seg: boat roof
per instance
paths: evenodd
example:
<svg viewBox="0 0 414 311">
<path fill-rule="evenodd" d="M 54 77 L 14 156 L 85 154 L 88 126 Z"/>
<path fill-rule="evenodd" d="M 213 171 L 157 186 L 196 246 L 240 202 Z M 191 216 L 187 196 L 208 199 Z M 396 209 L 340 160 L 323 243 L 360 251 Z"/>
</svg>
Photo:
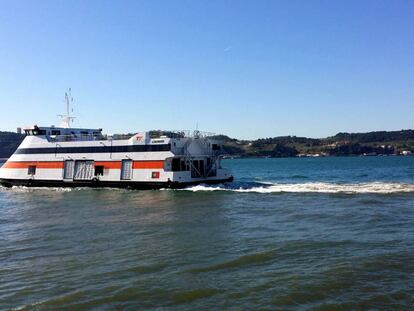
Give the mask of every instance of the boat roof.
<svg viewBox="0 0 414 311">
<path fill-rule="evenodd" d="M 46 126 L 30 125 L 31 126 L 27 126 L 23 127 L 23 130 L 58 130 L 68 132 L 73 132 L 86 131 L 90 132 L 91 131 L 98 132 L 102 132 L 102 128 L 95 129 L 89 128 L 75 128 L 59 127 L 53 126 L 55 125 L 50 126 Z"/>
</svg>

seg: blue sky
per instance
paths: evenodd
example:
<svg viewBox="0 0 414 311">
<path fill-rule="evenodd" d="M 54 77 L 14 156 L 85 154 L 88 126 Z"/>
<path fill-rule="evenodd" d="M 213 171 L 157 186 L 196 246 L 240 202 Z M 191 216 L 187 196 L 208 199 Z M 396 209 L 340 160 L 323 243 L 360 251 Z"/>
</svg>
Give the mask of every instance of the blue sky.
<svg viewBox="0 0 414 311">
<path fill-rule="evenodd" d="M 414 127 L 414 1 L 223 1 L 173 1 L 169 0 L 133 1 L 1 1 L 0 16 L 0 130 L 14 130 L 18 126 L 30 124 L 49 125 L 59 123 L 56 115 L 63 112 L 63 93 L 71 86 L 75 101 L 76 127 L 102 127 L 107 133 L 130 132 L 151 129 L 195 129 L 197 122 L 200 129 L 246 139 L 284 135 L 323 137 L 333 135 L 340 131 L 355 132 L 377 130 L 396 130 Z"/>
</svg>

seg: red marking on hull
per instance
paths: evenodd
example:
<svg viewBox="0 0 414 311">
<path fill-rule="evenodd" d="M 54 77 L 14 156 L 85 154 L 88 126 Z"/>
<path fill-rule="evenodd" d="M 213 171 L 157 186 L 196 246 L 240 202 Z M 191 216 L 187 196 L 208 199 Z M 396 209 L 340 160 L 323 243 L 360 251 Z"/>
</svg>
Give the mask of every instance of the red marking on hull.
<svg viewBox="0 0 414 311">
<path fill-rule="evenodd" d="M 164 167 L 164 161 L 160 160 L 158 161 L 134 161 L 133 164 L 133 169 L 163 169 Z"/>
<path fill-rule="evenodd" d="M 62 161 L 31 161 L 19 162 L 7 161 L 3 166 L 2 168 L 11 169 L 26 169 L 30 166 L 36 166 L 36 168 L 43 169 L 63 169 L 64 167 L 64 162 Z"/>
<path fill-rule="evenodd" d="M 64 169 L 64 161 L 22 161 L 18 162 L 14 161 L 7 161 L 2 168 L 11 169 L 26 169 L 30 166 L 35 166 L 39 169 Z M 133 169 L 164 169 L 164 160 L 158 160 L 156 161 L 133 161 Z M 95 166 L 104 166 L 105 169 L 121 169 L 121 161 L 94 161 Z"/>
</svg>

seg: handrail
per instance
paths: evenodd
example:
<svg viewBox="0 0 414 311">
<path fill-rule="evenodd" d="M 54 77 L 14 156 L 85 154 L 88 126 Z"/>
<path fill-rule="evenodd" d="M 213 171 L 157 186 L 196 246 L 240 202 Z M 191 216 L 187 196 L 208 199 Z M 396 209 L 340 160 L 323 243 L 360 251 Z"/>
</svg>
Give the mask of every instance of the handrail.
<svg viewBox="0 0 414 311">
<path fill-rule="evenodd" d="M 106 135 L 89 135 L 91 134 L 85 135 L 81 135 L 71 134 L 69 135 L 64 135 L 48 136 L 47 139 L 51 142 L 61 142 L 80 141 L 97 141 L 108 140 L 108 136 Z"/>
<path fill-rule="evenodd" d="M 116 140 L 128 140 L 136 134 L 134 133 L 127 134 L 116 134 L 112 135 L 96 134 L 71 134 L 65 135 L 47 136 L 47 139 L 52 142 L 58 142 L 81 141 L 93 141 Z M 150 139 L 154 139 L 161 138 L 165 136 L 168 138 L 200 138 L 205 139 L 216 136 L 211 132 L 194 131 L 186 130 L 153 130 L 147 132 Z"/>
</svg>

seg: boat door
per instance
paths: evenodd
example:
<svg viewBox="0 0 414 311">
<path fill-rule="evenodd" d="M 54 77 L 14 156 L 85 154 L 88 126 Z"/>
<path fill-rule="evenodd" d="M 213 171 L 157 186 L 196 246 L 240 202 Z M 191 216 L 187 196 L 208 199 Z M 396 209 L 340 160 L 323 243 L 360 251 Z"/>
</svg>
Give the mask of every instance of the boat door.
<svg viewBox="0 0 414 311">
<path fill-rule="evenodd" d="M 75 163 L 74 171 L 74 175 L 73 179 L 76 180 L 90 180 L 93 178 L 94 172 L 94 161 L 86 160 L 76 160 Z"/>
<path fill-rule="evenodd" d="M 204 160 L 200 160 L 199 163 L 199 170 L 201 177 L 205 177 L 205 165 Z"/>
<path fill-rule="evenodd" d="M 132 160 L 128 159 L 126 160 L 122 160 L 121 175 L 121 180 L 131 180 L 132 178 L 132 174 L 133 170 Z"/>
<path fill-rule="evenodd" d="M 73 179 L 74 173 L 74 160 L 65 160 L 64 165 L 64 179 Z"/>
<path fill-rule="evenodd" d="M 194 160 L 192 161 L 191 172 L 191 176 L 192 178 L 196 178 L 205 177 L 205 164 L 204 160 L 200 159 L 198 160 Z"/>
</svg>

